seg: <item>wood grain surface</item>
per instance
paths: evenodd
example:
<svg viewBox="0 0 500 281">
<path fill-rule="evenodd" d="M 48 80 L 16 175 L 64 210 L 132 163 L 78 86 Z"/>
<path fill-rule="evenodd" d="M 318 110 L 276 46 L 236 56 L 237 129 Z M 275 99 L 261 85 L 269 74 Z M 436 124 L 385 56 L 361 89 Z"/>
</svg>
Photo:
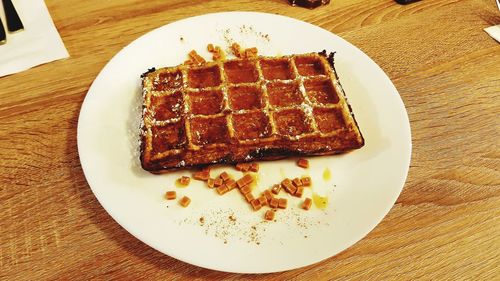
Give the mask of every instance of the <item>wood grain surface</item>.
<svg viewBox="0 0 500 281">
<path fill-rule="evenodd" d="M 403 6 L 389 0 L 355 0 L 335 1 L 324 7 L 312 10 L 289 6 L 286 0 L 260 1 L 241 0 L 237 1 L 131 0 L 108 1 L 46 0 L 47 5 L 71 57 L 0 79 L 0 280 L 104 280 L 181 279 L 317 280 L 500 280 L 500 274 L 500 70 L 500 46 L 481 29 L 500 23 L 500 14 L 493 0 L 427 0 Z M 260 11 L 285 15 L 312 23 L 338 34 L 364 51 L 384 69 L 399 91 L 408 111 L 412 130 L 413 151 L 408 180 L 402 193 L 387 217 L 364 239 L 338 255 L 314 265 L 281 273 L 258 275 L 231 274 L 201 268 L 173 259 L 150 248 L 121 228 L 102 208 L 92 193 L 84 177 L 77 154 L 76 131 L 80 107 L 90 85 L 101 69 L 119 50 L 144 33 L 175 20 L 206 13 L 231 10 Z"/>
</svg>

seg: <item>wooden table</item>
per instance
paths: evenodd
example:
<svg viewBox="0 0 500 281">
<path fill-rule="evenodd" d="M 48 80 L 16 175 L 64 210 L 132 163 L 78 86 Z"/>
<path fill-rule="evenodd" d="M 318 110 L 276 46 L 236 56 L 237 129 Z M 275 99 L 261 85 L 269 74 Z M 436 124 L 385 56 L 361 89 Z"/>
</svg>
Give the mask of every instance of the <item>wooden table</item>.
<svg viewBox="0 0 500 281">
<path fill-rule="evenodd" d="M 359 0 L 332 1 L 328 6 L 312 10 L 289 6 L 285 0 L 261 1 L 159 1 L 108 1 L 46 0 L 48 7 L 71 57 L 0 79 L 0 280 L 81 279 L 229 279 L 263 279 L 416 280 L 492 280 L 500 277 L 500 151 L 498 138 L 500 130 L 500 46 L 481 29 L 500 23 L 500 14 L 493 0 L 428 0 L 405 6 L 386 0 L 363 1 Z M 405 188 L 387 217 L 364 239 L 338 255 L 314 265 L 286 272 L 262 275 L 243 275 L 218 272 L 193 266 L 166 256 L 145 245 L 120 227 L 97 202 L 84 177 L 77 153 L 76 130 L 80 107 L 90 85 L 103 66 L 122 48 L 141 35 L 157 27 L 190 16 L 229 10 L 252 10 L 286 15 L 318 25 L 339 35 L 362 49 L 384 69 L 397 87 L 407 108 L 412 128 L 413 150 L 411 166 Z"/>
</svg>

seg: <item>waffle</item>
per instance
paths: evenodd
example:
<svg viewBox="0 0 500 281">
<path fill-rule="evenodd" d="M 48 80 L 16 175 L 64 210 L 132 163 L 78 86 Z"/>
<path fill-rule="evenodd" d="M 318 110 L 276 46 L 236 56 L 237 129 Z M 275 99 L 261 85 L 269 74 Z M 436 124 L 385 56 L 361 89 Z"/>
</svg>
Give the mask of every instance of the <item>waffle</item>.
<svg viewBox="0 0 500 281">
<path fill-rule="evenodd" d="M 143 112 L 141 128 L 141 164 L 144 169 L 153 173 L 159 173 L 174 169 L 204 166 L 217 163 L 238 163 L 259 160 L 269 160 L 301 155 L 326 155 L 339 153 L 363 147 L 364 141 L 344 94 L 333 66 L 333 53 L 328 56 L 324 52 L 274 57 L 260 57 L 203 63 L 199 65 L 184 65 L 150 70 L 142 75 Z"/>
</svg>

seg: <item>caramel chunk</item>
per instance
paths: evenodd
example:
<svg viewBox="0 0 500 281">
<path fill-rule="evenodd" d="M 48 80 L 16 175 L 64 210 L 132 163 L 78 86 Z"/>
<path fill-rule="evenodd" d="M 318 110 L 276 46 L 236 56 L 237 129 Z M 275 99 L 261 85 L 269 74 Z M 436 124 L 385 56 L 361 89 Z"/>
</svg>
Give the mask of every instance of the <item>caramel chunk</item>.
<svg viewBox="0 0 500 281">
<path fill-rule="evenodd" d="M 303 186 L 311 186 L 311 184 L 312 182 L 310 177 L 302 177 L 301 180 Z"/>
<path fill-rule="evenodd" d="M 296 191 L 297 188 L 295 187 L 290 179 L 286 178 L 286 179 L 281 182 L 283 183 L 281 183 L 284 188 L 288 193 L 293 195 Z"/>
<path fill-rule="evenodd" d="M 225 182 L 231 179 L 230 175 L 226 172 L 222 172 L 219 176 L 221 180 L 222 179 Z"/>
<path fill-rule="evenodd" d="M 194 50 L 192 50 L 192 51 L 188 53 L 189 59 L 192 63 L 193 64 L 202 64 L 206 62 L 206 60 L 202 57 Z"/>
<path fill-rule="evenodd" d="M 254 200 L 255 199 L 251 192 L 244 194 L 244 196 L 247 202 L 250 202 Z"/>
<path fill-rule="evenodd" d="M 312 200 L 310 198 L 306 198 L 303 203 L 302 206 L 303 209 L 308 210 L 311 208 L 312 204 Z"/>
<path fill-rule="evenodd" d="M 219 46 L 216 46 L 214 51 L 212 52 L 214 61 L 223 60 L 226 58 L 225 54 Z"/>
<path fill-rule="evenodd" d="M 190 181 L 190 177 L 186 176 L 182 176 L 182 177 L 178 179 L 179 184 L 186 186 L 189 185 Z"/>
<path fill-rule="evenodd" d="M 249 169 L 252 172 L 258 172 L 259 170 L 259 164 L 257 163 L 251 163 Z"/>
<path fill-rule="evenodd" d="M 215 187 L 215 183 L 214 179 L 210 178 L 207 180 L 207 185 L 209 188 L 213 188 Z"/>
<path fill-rule="evenodd" d="M 269 190 L 265 190 L 263 193 L 263 194 L 265 197 L 268 203 L 269 202 L 270 202 L 271 199 L 274 198 L 272 194 Z"/>
<path fill-rule="evenodd" d="M 179 200 L 179 204 L 184 207 L 186 207 L 191 203 L 191 199 L 186 196 L 184 196 Z"/>
<path fill-rule="evenodd" d="M 285 209 L 287 208 L 287 199 L 285 198 L 279 198 L 278 201 L 278 208 Z"/>
<path fill-rule="evenodd" d="M 243 188 L 241 187 L 248 185 L 253 182 L 253 178 L 250 174 L 246 174 L 241 178 L 238 181 L 237 179 L 237 184 L 239 188 Z"/>
<path fill-rule="evenodd" d="M 250 170 L 250 165 L 247 163 L 238 163 L 237 165 L 236 163 L 235 169 L 242 172 L 246 172 Z"/>
<path fill-rule="evenodd" d="M 298 178 L 294 178 L 292 181 L 293 184 L 297 187 L 302 186 L 302 183 L 300 179 Z"/>
<path fill-rule="evenodd" d="M 267 205 L 268 201 L 264 195 L 262 195 L 257 198 L 260 202 L 261 206 L 263 206 Z"/>
<path fill-rule="evenodd" d="M 215 61 L 221 60 L 225 59 L 225 55 L 221 48 L 219 46 L 215 46 L 212 44 L 208 44 L 207 46 L 207 50 L 213 55 L 212 58 Z"/>
<path fill-rule="evenodd" d="M 240 45 L 236 43 L 233 43 L 230 48 L 231 48 L 232 53 L 237 57 L 240 58 L 243 56 L 242 53 L 242 49 Z"/>
<path fill-rule="evenodd" d="M 228 192 L 229 190 L 229 188 L 224 184 L 220 186 L 216 189 L 219 195 L 222 195 Z"/>
<path fill-rule="evenodd" d="M 167 191 L 165 194 L 165 196 L 167 200 L 171 200 L 176 199 L 176 191 Z"/>
<path fill-rule="evenodd" d="M 237 187 L 236 181 L 232 179 L 228 180 L 226 183 L 225 181 L 225 185 L 229 188 L 229 190 L 235 189 L 233 188 Z"/>
<path fill-rule="evenodd" d="M 269 202 L 269 206 L 272 208 L 277 208 L 279 203 L 279 200 L 278 199 L 273 197 Z"/>
<path fill-rule="evenodd" d="M 216 179 L 214 181 L 214 186 L 217 187 L 221 186 L 223 184 L 223 180 L 220 178 Z"/>
<path fill-rule="evenodd" d="M 304 187 L 303 186 L 299 186 L 296 191 L 293 195 L 300 198 L 301 197 L 302 197 L 304 189 Z"/>
<path fill-rule="evenodd" d="M 286 179 L 282 180 L 281 184 L 286 190 L 286 188 L 288 185 L 292 185 L 292 181 L 288 178 L 284 178 Z"/>
<path fill-rule="evenodd" d="M 240 188 L 240 192 L 243 194 L 247 194 L 251 192 L 251 188 L 247 185 L 244 186 Z"/>
<path fill-rule="evenodd" d="M 257 56 L 258 51 L 256 47 L 251 47 L 253 48 L 248 48 L 244 50 L 244 57 L 248 59 L 254 58 L 258 57 Z"/>
<path fill-rule="evenodd" d="M 249 59 L 256 58 L 258 55 L 258 49 L 255 47 L 244 49 L 238 44 L 237 43 L 233 43 L 231 46 L 231 50 L 234 55 L 238 58 L 245 59 Z"/>
<path fill-rule="evenodd" d="M 206 181 L 210 178 L 210 170 L 208 169 L 203 169 L 203 170 L 196 172 L 193 174 L 193 178 L 197 180 Z"/>
<path fill-rule="evenodd" d="M 302 159 L 298 159 L 297 164 L 298 166 L 307 169 L 305 168 L 309 168 L 309 161 L 305 159 L 301 158 Z"/>
<path fill-rule="evenodd" d="M 271 191 L 272 193 L 278 195 L 281 190 L 282 187 L 281 184 L 275 184 L 271 189 Z"/>
<path fill-rule="evenodd" d="M 254 211 L 258 211 L 257 210 L 261 209 L 261 207 L 262 207 L 260 202 L 259 199 L 255 199 L 250 202 L 250 203 Z"/>
<path fill-rule="evenodd" d="M 272 210 L 267 210 L 264 216 L 265 219 L 270 221 L 274 219 L 275 215 L 275 212 Z"/>
</svg>

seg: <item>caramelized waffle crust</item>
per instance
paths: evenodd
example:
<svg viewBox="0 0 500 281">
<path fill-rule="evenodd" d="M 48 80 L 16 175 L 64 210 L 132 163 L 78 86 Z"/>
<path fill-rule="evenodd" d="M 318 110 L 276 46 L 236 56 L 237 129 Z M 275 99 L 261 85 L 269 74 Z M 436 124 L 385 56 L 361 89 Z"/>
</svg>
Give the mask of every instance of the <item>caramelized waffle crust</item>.
<svg viewBox="0 0 500 281">
<path fill-rule="evenodd" d="M 204 63 L 200 65 L 184 65 L 150 70 L 142 75 L 143 97 L 143 112 L 141 130 L 141 163 L 143 168 L 155 174 L 185 167 L 201 167 L 205 165 L 219 163 L 238 163 L 259 160 L 268 160 L 301 155 L 325 155 L 339 153 L 363 147 L 364 141 L 344 94 L 333 65 L 333 53 L 327 57 L 326 52 L 297 55 L 230 60 Z"/>
</svg>

